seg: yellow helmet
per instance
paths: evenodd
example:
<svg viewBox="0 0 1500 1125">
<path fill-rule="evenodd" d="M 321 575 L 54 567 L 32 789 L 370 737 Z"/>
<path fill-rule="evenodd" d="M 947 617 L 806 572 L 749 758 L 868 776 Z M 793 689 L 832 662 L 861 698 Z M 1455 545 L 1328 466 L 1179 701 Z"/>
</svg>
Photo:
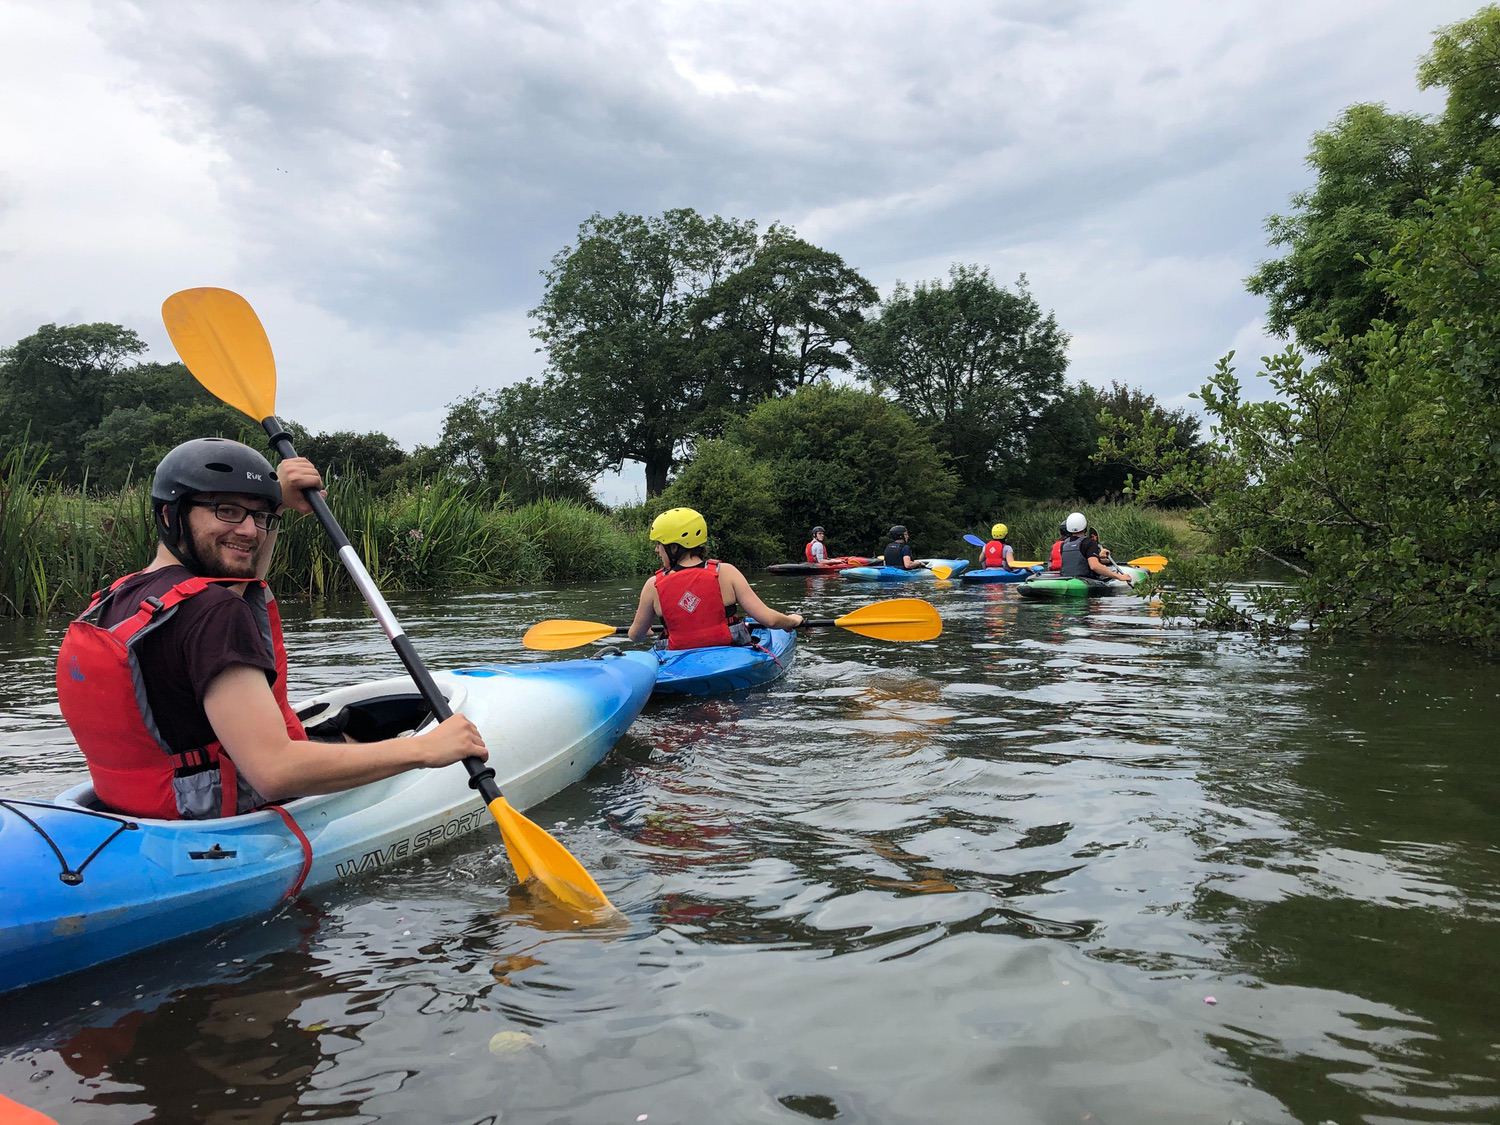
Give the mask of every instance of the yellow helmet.
<svg viewBox="0 0 1500 1125">
<path fill-rule="evenodd" d="M 702 546 L 707 540 L 707 526 L 704 517 L 694 509 L 682 507 L 664 511 L 654 519 L 649 534 L 651 541 L 663 544 L 676 544 L 690 549 Z"/>
<path fill-rule="evenodd" d="M 1008 534 L 1008 526 L 1003 523 L 996 523 L 992 528 L 991 534 L 993 539 L 1000 540 L 1005 538 Z"/>
</svg>

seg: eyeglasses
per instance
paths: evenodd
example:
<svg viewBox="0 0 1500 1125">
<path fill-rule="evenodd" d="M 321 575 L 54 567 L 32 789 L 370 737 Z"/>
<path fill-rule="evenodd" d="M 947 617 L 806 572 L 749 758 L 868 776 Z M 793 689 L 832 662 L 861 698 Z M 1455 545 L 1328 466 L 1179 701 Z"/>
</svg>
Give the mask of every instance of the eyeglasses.
<svg viewBox="0 0 1500 1125">
<path fill-rule="evenodd" d="M 282 518 L 280 514 L 266 510 L 250 509 L 236 503 L 195 501 L 192 506 L 212 509 L 217 519 L 228 524 L 238 525 L 249 515 L 257 529 L 269 531 L 278 528 Z"/>
</svg>

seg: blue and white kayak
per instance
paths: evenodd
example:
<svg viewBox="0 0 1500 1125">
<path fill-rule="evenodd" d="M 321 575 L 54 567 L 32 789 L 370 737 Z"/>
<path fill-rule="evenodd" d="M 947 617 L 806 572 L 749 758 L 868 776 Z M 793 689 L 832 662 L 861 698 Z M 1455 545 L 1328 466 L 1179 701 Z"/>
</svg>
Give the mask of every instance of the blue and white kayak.
<svg viewBox="0 0 1500 1125">
<path fill-rule="evenodd" d="M 841 578 L 859 581 L 912 581 L 933 579 L 932 567 L 947 566 L 954 576 L 967 569 L 969 562 L 965 559 L 919 559 L 920 566 L 909 569 L 885 566 L 847 568 L 839 573 Z"/>
<path fill-rule="evenodd" d="M 723 694 L 762 686 L 780 678 L 790 669 L 795 657 L 796 633 L 788 630 L 757 628 L 752 631 L 756 646 L 719 646 L 681 650 L 655 650 L 659 663 L 655 690 L 657 694 L 699 696 Z"/>
<path fill-rule="evenodd" d="M 1039 573 L 1044 569 L 1040 566 L 1016 570 L 1001 568 L 985 568 L 963 572 L 959 580 L 966 583 L 1016 583 L 1023 582 L 1035 573 Z"/>
<path fill-rule="evenodd" d="M 267 809 L 224 819 L 173 821 L 124 817 L 99 809 L 90 784 L 76 785 L 52 801 L 0 798 L 0 992 L 71 973 L 172 940 L 270 911 L 299 884 L 308 888 L 360 875 L 410 858 L 473 830 L 496 827 L 460 763 L 437 769 L 419 769 L 340 793 L 292 800 L 283 806 L 309 841 L 311 857 L 278 813 Z M 475 721 L 486 741 L 498 783 L 512 807 L 525 810 L 578 781 L 602 759 L 640 712 L 654 685 L 657 669 L 653 654 L 612 652 L 601 658 L 506 666 L 481 666 L 433 674 L 453 710 Z M 382 739 L 431 725 L 431 714 L 410 679 L 399 677 L 334 690 L 297 708 L 309 727 L 342 712 L 359 738 Z"/>
</svg>

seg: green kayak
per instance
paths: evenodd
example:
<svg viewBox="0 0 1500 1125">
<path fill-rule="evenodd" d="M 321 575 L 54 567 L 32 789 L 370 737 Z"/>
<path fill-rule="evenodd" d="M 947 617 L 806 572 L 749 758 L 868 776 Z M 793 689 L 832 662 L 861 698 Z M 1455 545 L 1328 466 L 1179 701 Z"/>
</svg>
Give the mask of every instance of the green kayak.
<svg viewBox="0 0 1500 1125">
<path fill-rule="evenodd" d="M 1120 595 L 1131 592 L 1132 587 L 1119 581 L 1095 578 L 1065 578 L 1053 571 L 1035 575 L 1014 587 L 1021 596 L 1033 600 L 1065 600 L 1079 598 Z M 1138 581 L 1146 576 L 1148 572 L 1139 568 L 1120 566 L 1119 570 Z"/>
</svg>

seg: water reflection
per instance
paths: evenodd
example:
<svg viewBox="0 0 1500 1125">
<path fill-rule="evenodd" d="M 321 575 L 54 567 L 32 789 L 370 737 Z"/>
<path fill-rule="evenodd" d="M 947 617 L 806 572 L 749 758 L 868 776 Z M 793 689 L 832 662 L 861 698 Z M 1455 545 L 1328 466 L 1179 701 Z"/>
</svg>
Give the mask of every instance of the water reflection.
<svg viewBox="0 0 1500 1125">
<path fill-rule="evenodd" d="M 1167 625 L 1135 598 L 1032 605 L 1009 588 L 924 588 L 942 608 L 947 630 L 931 645 L 887 645 L 831 630 L 806 637 L 790 677 L 768 693 L 652 705 L 608 764 L 535 814 L 595 873 L 624 914 L 609 927 L 584 927 L 512 887 L 497 839 L 477 833 L 427 861 L 315 896 L 316 915 L 278 919 L 7 999 L 0 1087 L 64 1119 L 134 1120 L 150 1105 L 166 1120 L 600 1120 L 1081 1121 L 1495 1120 L 1499 1115 L 1500 772 L 1491 753 L 1500 670 L 1453 651 L 1358 645 L 1269 645 Z M 396 609 L 434 664 L 539 658 L 518 648 L 523 627 L 548 615 L 613 619 L 634 595 L 625 585 L 401 601 Z M 37 794 L 77 772 L 50 700 L 49 629 L 0 637 L 0 694 L 6 701 L 0 792 Z M 356 605 L 288 612 L 298 691 L 397 668 Z M 771 601 L 832 616 L 888 593 L 821 578 L 767 584 Z"/>
</svg>

